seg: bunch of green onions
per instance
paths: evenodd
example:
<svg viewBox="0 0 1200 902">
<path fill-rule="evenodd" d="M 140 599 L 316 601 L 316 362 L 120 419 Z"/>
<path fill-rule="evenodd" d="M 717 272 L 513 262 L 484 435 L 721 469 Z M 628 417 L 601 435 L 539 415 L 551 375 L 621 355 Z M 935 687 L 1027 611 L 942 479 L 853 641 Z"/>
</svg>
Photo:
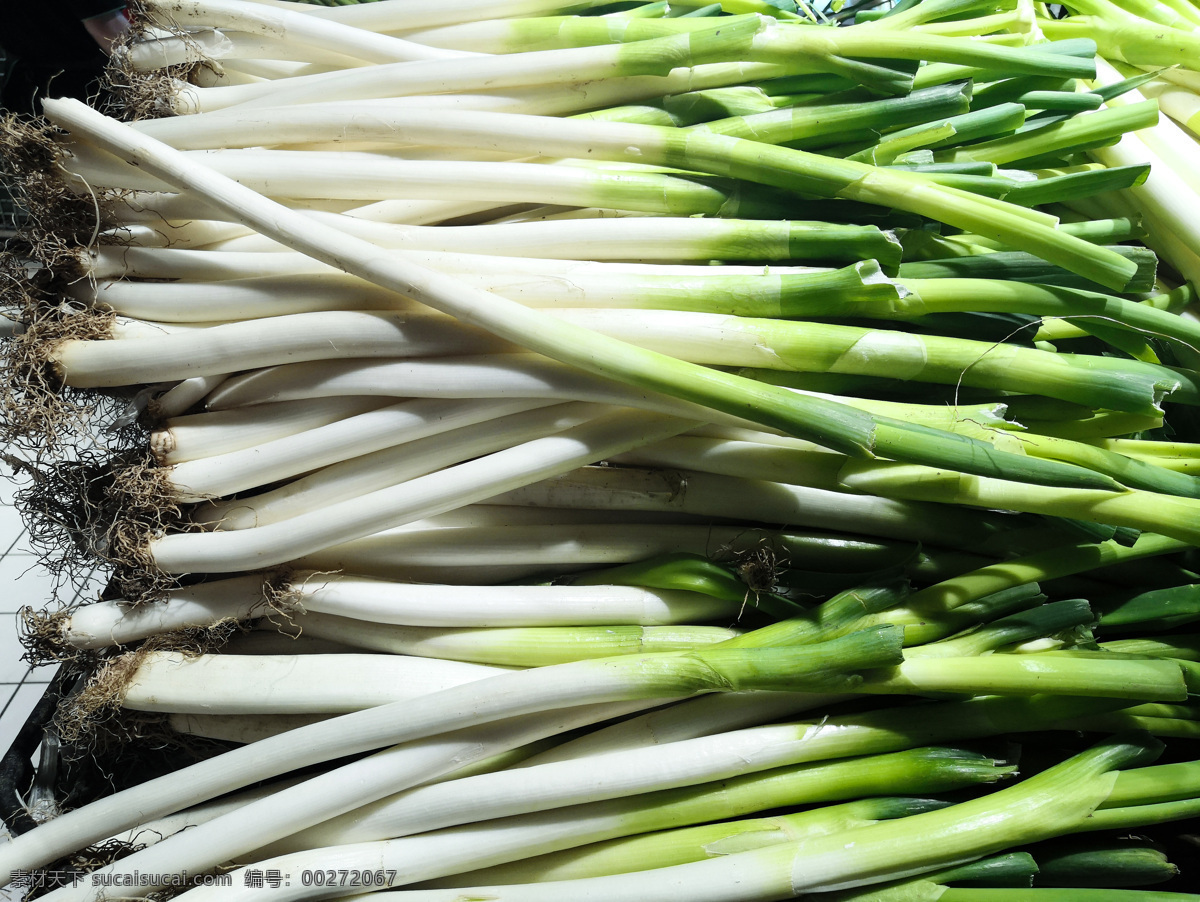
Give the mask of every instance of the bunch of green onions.
<svg viewBox="0 0 1200 902">
<path fill-rule="evenodd" d="M 25 184 L 34 229 L 13 284 L 28 325 L 11 343 L 7 399 L 61 416 L 56 398 L 133 397 L 111 463 L 12 417 L 5 438 L 27 449 L 40 476 L 25 498 L 52 553 L 114 570 L 105 598 L 74 609 L 26 614 L 31 649 L 86 676 L 61 706 L 55 730 L 83 749 L 109 728 L 206 749 L 201 758 L 57 816 L 0 848 L 3 881 L 79 869 L 48 895 L 58 901 L 150 895 L 172 874 L 230 873 L 184 895 L 319 899 L 387 890 L 417 899 L 967 900 L 1198 898 L 1141 889 L 1175 874 L 1163 851 L 1114 838 L 1200 814 L 1197 636 L 1200 457 L 1193 440 L 1200 395 L 1191 244 L 1168 174 L 1182 145 L 1157 108 L 1190 109 L 1126 15 L 1187 34 L 1200 20 L 1186 0 L 1127 13 L 1089 6 L 1053 22 L 1028 0 L 921 0 L 844 25 L 783 0 L 599 5 L 548 0 L 313 6 L 281 0 L 152 0 L 114 66 L 132 121 L 123 123 L 70 100 L 45 101 L 50 131 L 12 125 L 11 157 Z M 110 861 L 82 849 L 117 845 L 129 854 Z"/>
</svg>

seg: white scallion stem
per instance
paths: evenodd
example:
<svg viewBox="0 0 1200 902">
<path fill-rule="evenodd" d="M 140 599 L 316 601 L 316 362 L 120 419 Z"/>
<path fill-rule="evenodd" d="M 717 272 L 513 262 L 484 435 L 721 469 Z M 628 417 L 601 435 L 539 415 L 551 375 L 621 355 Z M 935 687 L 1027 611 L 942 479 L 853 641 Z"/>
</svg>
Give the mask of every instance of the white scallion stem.
<svg viewBox="0 0 1200 902">
<path fill-rule="evenodd" d="M 212 503 L 196 513 L 196 519 L 217 524 L 220 529 L 239 529 L 270 524 L 318 511 L 333 504 L 381 490 L 485 454 L 496 453 L 516 444 L 537 440 L 586 423 L 601 411 L 593 406 L 579 403 L 549 406 L 540 402 L 487 399 L 480 401 L 446 402 L 415 402 L 452 420 L 445 431 L 435 430 L 425 436 L 413 435 L 369 453 L 364 453 L 325 467 L 290 483 L 250 497 Z M 252 461 L 262 445 L 244 450 Z M 306 450 L 305 432 L 299 437 L 301 457 Z M 222 468 L 218 466 L 212 478 L 223 479 Z M 207 471 L 206 462 L 196 462 Z"/>
<path fill-rule="evenodd" d="M 660 625 L 704 621 L 736 614 L 736 605 L 700 593 L 633 586 L 575 586 L 567 585 L 466 587 L 451 585 L 404 584 L 344 575 L 325 576 L 314 574 L 297 574 L 293 580 L 296 602 L 304 609 L 372 622 L 430 626 L 472 626 L 479 627 L 626 624 Z"/>
<path fill-rule="evenodd" d="M 395 655 L 352 654 L 287 656 L 219 654 L 188 656 L 175 652 L 151 652 L 142 658 L 123 691 L 121 703 L 125 709 L 158 712 L 230 714 L 341 714 L 427 694 L 503 672 L 501 668 L 436 658 Z M 246 692 L 246 685 L 257 686 L 253 693 Z"/>
<path fill-rule="evenodd" d="M 726 641 L 740 635 L 740 631 L 712 626 L 652 626 L 609 624 L 603 626 L 470 628 L 440 627 L 421 627 L 373 623 L 325 613 L 307 612 L 293 616 L 294 623 L 305 632 L 365 650 L 395 655 L 412 655 L 502 666 L 537 667 L 574 661 L 652 652 L 681 652 Z"/>
<path fill-rule="evenodd" d="M 213 410 L 173 417 L 151 434 L 151 447 L 160 463 L 169 465 L 239 450 L 322 426 L 384 406 L 380 399 L 368 397 L 343 397 L 335 399 L 309 399 L 247 406 L 231 410 Z"/>
<path fill-rule="evenodd" d="M 417 399 L 349 417 L 331 424 L 243 449 L 174 465 L 168 477 L 181 496 L 191 501 L 227 496 L 388 448 L 408 445 L 417 440 L 437 436 L 479 423 L 495 422 L 529 410 L 547 407 L 551 402 L 534 400 L 444 402 L 436 399 Z"/>
<path fill-rule="evenodd" d="M 552 437 L 539 439 L 385 489 L 282 522 L 238 531 L 168 535 L 151 541 L 149 550 L 157 566 L 168 572 L 229 572 L 273 566 L 393 526 L 483 500 L 514 488 L 692 428 L 694 423 L 635 412 L 617 412 Z"/>
<path fill-rule="evenodd" d="M 147 15 L 160 15 L 171 25 L 182 23 L 230 28 L 304 45 L 311 45 L 372 63 L 468 58 L 476 55 L 461 51 L 443 50 L 329 21 L 322 21 L 283 9 L 273 9 L 225 0 L 172 0 L 160 2 L 152 0 L 146 4 Z"/>
</svg>

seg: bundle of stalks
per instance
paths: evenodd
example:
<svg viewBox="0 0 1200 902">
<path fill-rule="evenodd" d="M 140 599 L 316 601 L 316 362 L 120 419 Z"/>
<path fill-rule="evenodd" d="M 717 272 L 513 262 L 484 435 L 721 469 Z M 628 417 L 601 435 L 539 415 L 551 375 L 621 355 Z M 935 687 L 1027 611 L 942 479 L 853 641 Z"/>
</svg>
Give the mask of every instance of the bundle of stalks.
<svg viewBox="0 0 1200 902">
<path fill-rule="evenodd" d="M 1174 875 L 1164 852 L 1111 838 L 1134 829 L 1172 838 L 1200 811 L 1196 638 L 1200 486 L 1193 410 L 1200 402 L 1188 235 L 1140 198 L 1162 196 L 1159 110 L 1166 73 L 1113 72 L 1095 50 L 1126 66 L 1158 66 L 1133 43 L 1112 45 L 1095 9 L 1053 23 L 1027 0 L 923 0 L 847 24 L 782 0 L 604 6 L 548 0 L 320 7 L 281 0 L 150 0 L 113 64 L 127 122 L 67 100 L 47 100 L 44 121 L 5 124 L 5 158 L 30 211 L 30 231 L 6 267 L 7 302 L 25 323 L 8 345 L 5 438 L 31 482 L 21 499 L 48 563 L 67 575 L 102 567 L 112 578 L 93 603 L 25 612 L 29 654 L 79 676 L 50 727 L 74 756 L 129 762 L 148 744 L 178 748 L 168 766 L 126 781 L 0 846 L 0 877 L 65 902 L 122 894 L 316 899 L 383 891 L 430 899 L 846 900 L 1079 898 L 1196 899 L 1136 889 Z"/>
</svg>

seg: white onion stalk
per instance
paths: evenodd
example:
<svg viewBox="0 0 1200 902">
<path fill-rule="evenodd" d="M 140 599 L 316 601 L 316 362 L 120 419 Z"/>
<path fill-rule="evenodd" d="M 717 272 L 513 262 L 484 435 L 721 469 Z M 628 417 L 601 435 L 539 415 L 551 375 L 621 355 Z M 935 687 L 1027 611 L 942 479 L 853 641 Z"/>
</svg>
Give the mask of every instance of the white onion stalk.
<svg viewBox="0 0 1200 902">
<path fill-rule="evenodd" d="M 359 28 L 375 31 L 401 31 L 455 24 L 485 18 L 505 18 L 578 13 L 603 4 L 602 0 L 465 0 L 450 7 L 430 7 L 419 0 L 391 0 L 380 9 L 365 9 L 346 7 L 323 7 L 285 0 L 259 0 L 265 6 L 301 12 L 318 19 L 336 21 Z"/>
<path fill-rule="evenodd" d="M 147 71 L 183 64 L 193 65 L 210 61 L 270 59 L 324 64 L 343 68 L 366 65 L 366 60 L 316 46 L 228 28 L 220 29 L 191 27 L 183 34 L 146 35 L 127 47 L 124 52 L 124 59 L 134 70 Z"/>
<path fill-rule="evenodd" d="M 674 166 L 752 179 L 786 189 L 801 178 L 811 191 L 817 184 L 831 196 L 847 197 L 921 213 L 1004 241 L 1015 247 L 1032 250 L 1069 268 L 1084 268 L 1079 255 L 1088 257 L 1090 278 L 1123 288 L 1135 269 L 1130 262 L 1049 228 L 1043 215 L 1034 217 L 1009 205 L 926 183 L 914 173 L 899 173 L 845 161 L 832 162 L 830 158 L 719 135 L 646 126 L 606 123 L 598 130 L 593 123 L 540 119 L 536 127 L 540 152 L 563 157 L 601 157 Z M 511 121 L 517 117 L 505 117 L 517 141 L 529 141 L 530 128 Z M 1104 268 L 1112 268 L 1113 275 L 1103 274 Z M 488 142 L 501 140 L 490 134 Z"/>
<path fill-rule="evenodd" d="M 500 668 L 431 657 L 355 654 L 279 656 L 216 654 L 188 656 L 175 652 L 151 652 L 141 659 L 122 691 L 121 704 L 126 709 L 151 712 L 257 714 L 340 714 L 423 695 L 504 672 Z M 254 693 L 245 692 L 246 685 L 256 685 Z"/>
<path fill-rule="evenodd" d="M 270 613 L 263 576 L 256 574 L 175 589 L 169 603 L 134 605 L 118 600 L 82 605 L 60 620 L 60 636 L 64 642 L 75 648 L 92 649 L 125 644 L 160 633 L 196 627 L 208 627 L 225 620 L 241 621 Z"/>
<path fill-rule="evenodd" d="M 142 278 L 214 282 L 236 279 L 250 279 L 321 274 L 322 278 L 339 277 L 370 284 L 304 254 L 289 252 L 274 253 L 228 252 L 163 248 L 115 248 L 101 247 L 81 259 L 82 276 L 98 279 Z M 666 275 L 761 275 L 764 267 L 749 264 L 714 266 L 691 264 L 654 264 L 583 260 L 566 258 L 431 251 L 404 251 L 404 256 L 414 262 L 443 272 L 530 273 L 568 276 L 583 271 L 642 273 L 660 273 Z M 782 274 L 827 271 L 826 268 L 781 266 L 771 268 L 771 273 Z M 351 230 L 357 224 L 353 216 L 337 220 Z"/>
<path fill-rule="evenodd" d="M 307 610 L 370 622 L 428 626 L 472 626 L 481 627 L 630 624 L 663 625 L 711 620 L 736 615 L 736 605 L 707 595 L 686 591 L 610 585 L 594 586 L 551 585 L 466 587 L 451 585 L 403 584 L 353 576 L 297 573 L 291 580 L 293 603 Z"/>
<path fill-rule="evenodd" d="M 153 410 L 156 417 L 162 419 L 179 416 L 200 402 L 228 378 L 229 374 L 212 374 L 214 375 L 192 377 L 183 380 L 155 399 L 153 403 Z"/>
<path fill-rule="evenodd" d="M 253 496 L 210 503 L 194 512 L 193 521 L 211 523 L 224 530 L 262 526 L 313 513 L 332 505 L 391 487 L 481 455 L 501 452 L 515 444 L 538 440 L 585 424 L 604 410 L 582 403 L 547 406 L 520 400 L 460 402 L 462 410 L 457 423 L 449 423 L 445 432 L 435 430 L 425 437 L 403 438 L 376 451 L 346 459 L 279 487 Z M 258 446 L 238 453 L 243 468 L 230 474 L 220 462 L 237 463 L 230 455 L 181 464 L 169 474 L 176 491 L 191 500 L 226 494 L 225 488 L 244 483 L 243 487 L 267 484 L 273 469 L 261 470 L 257 465 Z M 298 449 L 289 442 L 283 452 L 298 451 L 300 456 L 288 473 L 279 470 L 280 477 L 308 470 L 304 463 L 309 432 L 298 436 Z M 334 438 L 345 431 L 337 429 Z"/>
<path fill-rule="evenodd" d="M 490 499 L 500 505 L 632 511 L 664 511 L 783 524 L 790 528 L 828 529 L 849 534 L 926 542 L 944 547 L 961 547 L 986 535 L 978 514 L 932 504 L 896 504 L 894 499 L 851 493 L 836 483 L 824 488 L 679 470 L 662 471 L 621 467 L 590 467 L 542 482 L 532 483 Z"/>
<path fill-rule="evenodd" d="M 652 391 L 641 391 L 532 354 L 509 354 L 480 357 L 453 357 L 406 361 L 323 361 L 266 368 L 232 377 L 209 397 L 207 407 L 214 412 L 274 402 L 353 395 L 360 396 L 457 399 L 486 398 L 534 398 L 614 404 L 741 427 L 754 424 L 748 421 Z"/>
<path fill-rule="evenodd" d="M 342 397 L 337 399 L 310 399 L 254 405 L 228 410 L 213 410 L 171 417 L 166 423 L 151 434 L 150 444 L 160 464 L 169 465 L 236 451 L 320 427 L 382 407 L 384 403 L 381 399 L 368 397 Z"/>
<path fill-rule="evenodd" d="M 207 111 L 235 106 L 272 105 L 367 97 L 429 95 L 592 81 L 633 76 L 665 76 L 675 69 L 707 63 L 743 60 L 755 33 L 771 21 L 748 16 L 726 27 L 717 25 L 701 31 L 658 38 L 642 42 L 492 56 L 422 48 L 428 58 L 409 62 L 384 63 L 360 70 L 371 77 L 355 78 L 358 68 L 300 77 L 290 81 L 206 89 L 181 88 L 171 102 L 177 112 Z"/>
<path fill-rule="evenodd" d="M 330 614 L 313 612 L 295 614 L 292 619 L 296 626 L 312 635 L 370 651 L 512 667 L 538 667 L 574 661 L 653 652 L 685 651 L 726 641 L 739 636 L 741 631 L 712 626 L 649 626 L 614 624 L 601 626 L 477 628 L 471 627 L 424 627 L 373 623 Z"/>
<path fill-rule="evenodd" d="M 472 586 L 404 583 L 353 576 L 320 574 L 309 571 L 295 574 L 277 590 L 287 598 L 280 605 L 370 622 L 420 626 L 495 627 L 629 624 L 663 625 L 733 618 L 738 606 L 700 593 L 629 586 Z M 194 627 L 209 627 L 223 620 L 246 620 L 267 613 L 263 577 L 254 575 L 208 582 L 172 591 L 166 602 L 150 605 L 130 605 L 119 600 L 97 602 L 80 606 L 61 622 L 61 638 L 70 646 L 87 650 L 131 643 L 153 635 Z"/>
<path fill-rule="evenodd" d="M 223 27 L 274 38 L 289 43 L 315 46 L 370 63 L 381 63 L 475 57 L 471 53 L 437 48 L 363 30 L 331 21 L 321 21 L 290 11 L 222 0 L 147 0 L 144 12 L 151 17 L 160 16 L 170 25 L 184 24 Z"/>
<path fill-rule="evenodd" d="M 404 159 L 391 154 L 341 151 L 230 150 L 226 151 L 194 151 L 203 164 L 269 197 L 346 200 L 429 200 L 471 204 L 467 209 L 488 209 L 483 204 L 534 203 L 578 207 L 590 207 L 678 216 L 707 215 L 728 218 L 754 216 L 754 199 L 744 208 L 731 190 L 656 172 L 610 171 L 597 164 L 546 165 L 539 163 Z M 90 187 L 162 191 L 168 188 L 158 179 L 79 154 L 63 163 L 66 168 Z M 191 235 L 192 226 L 180 225 L 171 236 L 193 247 L 219 242 L 220 236 Z M 143 243 L 136 234 L 128 235 L 137 243 Z"/>
<path fill-rule="evenodd" d="M 636 412 L 616 412 L 553 436 L 534 440 L 484 457 L 284 521 L 237 531 L 169 535 L 149 541 L 149 552 L 156 566 L 169 573 L 208 572 L 234 572 L 272 566 L 400 524 L 483 500 L 511 489 L 691 428 L 695 423 Z"/>
<path fill-rule="evenodd" d="M 645 18 L 583 17 L 571 16 L 508 20 L 497 17 L 440 28 L 405 31 L 405 39 L 433 46 L 484 53 L 509 53 L 606 43 L 623 43 L 655 37 L 674 32 L 701 30 L 705 24 L 703 18 Z"/>
<path fill-rule="evenodd" d="M 978 196 L 927 183 L 916 173 L 899 173 L 845 161 L 744 141 L 739 138 L 694 131 L 621 123 L 595 123 L 534 117 L 496 116 L 474 125 L 458 127 L 463 141 L 484 143 L 487 147 L 506 146 L 537 147 L 540 153 L 562 157 L 603 158 L 674 166 L 721 175 L 732 175 L 788 189 L 803 171 L 809 191 L 819 182 L 830 196 L 848 197 L 930 215 L 943 221 L 1005 241 L 1013 247 L 1030 249 L 1069 268 L 1081 266 L 1068 258 L 1077 253 L 1085 254 L 1094 261 L 1087 271 L 1101 282 L 1125 285 L 1133 271 L 1126 260 L 1119 264 L 1107 253 L 1101 255 L 1051 228 L 1043 214 L 1017 213 L 1010 205 L 988 201 Z M 1124 274 L 1111 280 L 1100 272 L 1102 266 L 1118 266 Z M 338 133 L 343 134 L 348 125 L 344 110 L 339 110 Z M 444 130 L 438 143 L 447 143 Z M 504 137 L 495 133 L 506 128 Z"/>
<path fill-rule="evenodd" d="M 899 259 L 899 245 L 887 234 L 875 228 L 750 219 L 678 218 L 651 216 L 490 224 L 471 226 L 411 226 L 373 222 L 311 210 L 307 218 L 332 226 L 382 247 L 410 250 L 567 259 L 588 258 L 597 261 L 647 261 L 670 262 L 716 260 L 786 261 L 810 256 L 805 248 L 806 239 L 815 238 L 832 261 L 843 262 L 867 259 L 877 255 Z M 272 246 L 260 236 L 250 236 L 210 245 L 212 251 L 263 252 Z M 837 240 L 847 245 L 838 249 Z"/>
<path fill-rule="evenodd" d="M 388 448 L 408 447 L 415 441 L 461 431 L 471 425 L 505 420 L 523 412 L 547 407 L 550 402 L 542 400 L 483 401 L 448 404 L 435 399 L 419 399 L 348 417 L 334 423 L 244 449 L 172 465 L 165 475 L 183 498 L 191 501 L 226 496 Z M 472 455 L 463 452 L 454 462 Z M 428 472 L 437 467 L 428 465 L 422 471 Z"/>
<path fill-rule="evenodd" d="M 794 267 L 774 267 L 743 275 L 725 275 L 707 270 L 695 275 L 645 274 L 621 271 L 620 264 L 611 265 L 617 272 L 579 268 L 574 273 L 548 262 L 546 273 L 469 271 L 473 260 L 462 258 L 462 265 L 454 270 L 464 282 L 538 308 L 569 307 L 698 310 L 745 315 L 794 315 L 795 296 L 806 286 L 815 306 L 818 297 L 853 297 L 857 291 L 864 314 L 886 310 L 890 284 L 871 260 L 833 271 L 796 272 Z M 330 310 L 413 310 L 416 303 L 345 274 L 328 272 L 302 275 L 267 275 L 218 281 L 164 283 L 123 280 L 83 281 L 69 286 L 69 294 L 75 299 L 128 316 L 155 322 L 229 321 Z M 435 263 L 437 255 L 429 254 L 426 259 Z"/>
<path fill-rule="evenodd" d="M 158 334 L 152 343 L 137 338 L 138 346 L 127 344 L 129 337 L 96 341 L 66 340 L 52 351 L 53 363 L 68 385 L 87 388 L 139 384 L 229 373 L 249 358 L 259 367 L 316 359 L 386 357 L 417 357 L 509 351 L 513 346 L 477 330 L 463 327 L 447 317 L 397 313 L 340 311 L 327 313 L 313 313 L 215 325 L 166 335 Z"/>
<path fill-rule="evenodd" d="M 396 743 L 409 743 L 335 770 L 164 841 L 95 872 L 99 874 L 200 871 L 243 852 L 498 751 L 531 741 L 528 726 L 519 743 L 503 720 L 569 706 L 676 697 L 738 689 L 798 689 L 834 692 L 854 681 L 852 670 L 896 659 L 900 631 L 884 628 L 801 649 L 703 649 L 682 654 L 638 655 L 508 673 L 431 694 L 338 717 L 204 761 L 70 812 L 0 847 L 0 879 L 10 881 L 13 869 L 35 867 L 100 837 L 261 778 L 314 762 Z M 54 891 L 54 900 L 99 898 L 103 888 L 88 885 Z M 414 744 L 413 740 L 459 729 L 472 741 L 453 748 L 450 736 Z M 544 737 L 547 717 L 532 717 Z M 499 738 L 485 742 L 478 738 L 489 731 Z"/>
<path fill-rule="evenodd" d="M 592 731 L 533 756 L 517 766 L 523 768 L 537 764 L 571 760 L 650 746 L 664 745 L 761 725 L 788 722 L 801 713 L 849 699 L 851 696 L 824 696 L 800 693 L 762 692 L 744 692 L 702 697 L 659 708 Z"/>
<path fill-rule="evenodd" d="M 787 67 L 771 63 L 730 62 L 705 64 L 689 68 L 678 68 L 665 75 L 617 77 L 602 80 L 473 91 L 464 93 L 417 95 L 394 98 L 391 102 L 409 109 L 471 110 L 553 116 L 562 116 L 629 103 L 654 99 L 670 94 L 722 87 L 787 75 Z M 225 110 L 219 104 L 210 114 L 219 115 L 240 110 L 238 105 Z M 191 87 L 176 83 L 175 90 L 190 95 Z M 209 115 L 190 107 L 179 111 L 193 115 Z"/>
<path fill-rule="evenodd" d="M 573 521 L 568 532 L 560 525 L 487 526 L 457 529 L 449 536 L 442 530 L 387 531 L 295 559 L 295 566 L 323 570 L 341 570 L 389 579 L 468 583 L 495 582 L 611 564 L 627 563 L 666 553 L 679 552 L 721 557 L 754 551 L 763 540 L 777 542 L 793 561 L 799 559 L 809 538 L 821 549 L 810 561 L 817 568 L 832 554 L 876 551 L 887 546 L 862 539 L 846 539 L 830 534 L 760 532 L 741 526 L 713 525 L 705 523 L 650 523 L 631 520 L 623 523 L 611 521 L 588 525 Z"/>
</svg>

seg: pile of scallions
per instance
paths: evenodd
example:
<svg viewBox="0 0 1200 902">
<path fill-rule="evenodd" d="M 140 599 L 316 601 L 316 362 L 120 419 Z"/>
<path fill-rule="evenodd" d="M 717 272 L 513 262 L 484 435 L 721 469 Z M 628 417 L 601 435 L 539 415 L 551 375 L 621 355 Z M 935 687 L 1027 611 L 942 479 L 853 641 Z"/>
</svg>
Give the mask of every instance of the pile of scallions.
<svg viewBox="0 0 1200 902">
<path fill-rule="evenodd" d="M 1154 902 L 1184 899 L 1200 843 L 1200 403 L 1200 321 L 1191 312 L 1200 263 L 1200 5 L 1192 0 L 920 0 L 819 10 L 785 0 L 606 3 L 559 0 L 393 0 L 329 7 L 279 0 L 140 0 L 131 39 L 113 55 L 107 114 L 72 99 L 46 99 L 43 120 L 5 120 L 0 145 L 27 217 L 1 264 L 9 328 L 3 385 L 5 460 L 27 480 L 20 500 L 46 564 L 68 581 L 100 568 L 109 584 L 93 603 L 24 612 L 30 660 L 63 664 L 39 776 L 0 853 L 0 880 L 56 902 L 183 897 L 189 902 L 308 902 L 386 892 L 388 902 L 773 902 Z"/>
</svg>

